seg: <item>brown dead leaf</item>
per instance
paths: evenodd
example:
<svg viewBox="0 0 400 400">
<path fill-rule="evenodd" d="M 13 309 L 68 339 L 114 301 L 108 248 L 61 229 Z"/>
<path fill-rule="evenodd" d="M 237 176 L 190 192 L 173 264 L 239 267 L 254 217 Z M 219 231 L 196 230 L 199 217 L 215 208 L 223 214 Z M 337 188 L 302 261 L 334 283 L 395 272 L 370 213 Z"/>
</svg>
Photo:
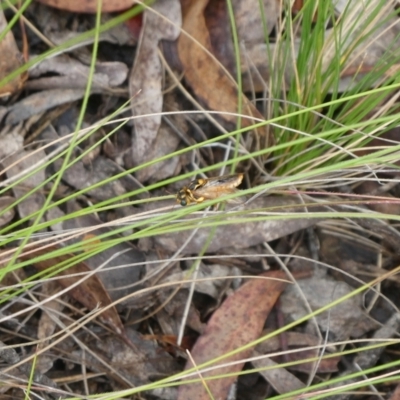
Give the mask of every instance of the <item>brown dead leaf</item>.
<svg viewBox="0 0 400 400">
<path fill-rule="evenodd" d="M 19 51 L 13 35 L 11 31 L 8 31 L 4 38 L 0 42 L 0 54 L 2 55 L 0 58 L 0 81 L 1 81 L 17 69 L 23 64 L 23 56 Z M 12 80 L 0 87 L 0 97 L 11 94 L 20 89 L 22 86 L 26 78 L 26 72 L 16 77 Z M 4 16 L 3 9 L 0 9 L 0 34 L 7 29 L 7 22 Z"/>
<path fill-rule="evenodd" d="M 82 278 L 92 271 L 84 262 L 79 262 L 66 270 L 58 272 L 59 279 L 58 282 L 63 288 L 71 288 L 68 293 L 76 300 L 82 304 L 90 310 L 92 310 L 99 306 L 104 307 L 109 306 L 112 302 L 109 295 L 98 277 L 94 275 L 87 279 Z M 37 248 L 27 254 L 22 254 L 18 257 L 24 261 L 31 260 L 38 270 L 43 271 L 61 264 L 62 265 L 68 262 L 74 255 L 62 255 L 39 261 L 35 260 L 35 257 L 43 256 L 47 254 L 51 251 L 55 251 L 57 248 L 49 248 L 43 249 Z M 124 328 L 118 314 L 117 310 L 113 306 L 108 308 L 101 313 L 100 318 L 113 329 L 122 337 L 125 337 Z"/>
<path fill-rule="evenodd" d="M 181 34 L 178 41 L 178 53 L 185 72 L 185 78 L 199 98 L 206 103 L 213 110 L 220 111 L 222 118 L 231 123 L 236 123 L 237 117 L 225 114 L 227 113 L 238 113 L 238 96 L 242 96 L 243 113 L 251 117 L 262 119 L 264 118 L 250 101 L 243 94 L 238 92 L 238 86 L 234 80 L 209 53 L 213 54 L 213 49 L 204 15 L 205 8 L 207 7 L 209 0 L 195 0 L 183 2 L 183 23 L 182 30 L 185 32 Z M 270 144 L 272 139 L 267 134 L 264 128 L 257 129 L 258 137 L 258 148 L 267 148 Z M 252 118 L 242 118 L 242 127 L 250 127 L 253 122 Z"/>
<path fill-rule="evenodd" d="M 286 275 L 281 271 L 271 271 L 261 275 L 263 279 L 253 279 L 247 282 L 231 296 L 227 298 L 220 308 L 213 314 L 203 334 L 197 341 L 192 351 L 192 356 L 197 366 L 241 347 L 258 338 L 261 333 L 266 319 L 277 299 L 287 284 L 277 279 L 287 279 Z M 202 383 L 192 383 L 194 384 L 182 385 L 179 389 L 178 400 L 208 400 L 209 396 Z M 236 375 L 222 379 L 208 380 L 207 385 L 215 399 L 226 399 L 231 384 L 235 381 Z M 240 363 L 201 374 L 205 378 L 220 375 L 239 372 L 245 363 Z M 222 363 L 234 362 L 248 357 L 253 349 L 248 349 L 224 359 Z M 192 364 L 187 363 L 186 369 L 194 368 Z M 273 279 L 265 279 L 267 277 Z"/>
<path fill-rule="evenodd" d="M 400 400 L 400 384 L 397 384 L 397 385 L 393 393 L 392 393 L 390 398 L 388 399 L 391 400 Z"/>
<path fill-rule="evenodd" d="M 280 0 L 237 0 L 232 3 L 238 37 L 241 46 L 240 51 L 245 52 L 248 47 L 261 43 L 265 43 L 265 35 L 270 33 L 276 26 L 279 20 L 282 10 L 282 5 Z M 205 13 L 207 26 L 209 30 L 213 51 L 221 63 L 232 73 L 234 72 L 235 58 L 235 54 L 231 37 L 231 28 L 229 13 L 225 2 L 211 0 L 207 6 Z"/>
<path fill-rule="evenodd" d="M 265 34 L 271 34 L 272 29 L 277 29 L 278 22 L 283 9 L 281 0 L 264 0 L 261 2 L 258 0 L 242 0 L 234 3 L 234 9 L 236 25 L 240 44 L 240 49 L 241 67 L 243 92 L 264 92 L 268 87 L 268 80 L 271 79 L 271 70 L 274 71 L 274 66 L 281 65 L 277 60 L 265 63 L 265 56 L 270 50 L 266 47 L 260 49 L 260 46 L 274 45 L 274 43 L 266 44 Z M 234 54 L 231 54 L 231 63 L 234 63 Z M 261 51 L 266 54 L 256 54 Z M 261 62 L 256 62 L 262 57 Z M 263 9 L 259 8 L 263 3 Z M 269 54 L 273 54 L 272 50 Z"/>
<path fill-rule="evenodd" d="M 44 0 L 36 0 L 49 6 L 68 11 L 72 12 L 81 13 L 96 13 L 99 6 L 97 0 Z M 131 7 L 136 3 L 135 0 L 101 0 L 101 10 L 103 13 L 110 12 L 115 12 L 125 10 Z"/>
<path fill-rule="evenodd" d="M 143 24 L 136 57 L 130 77 L 130 92 L 133 99 L 132 110 L 134 115 L 139 116 L 147 114 L 151 115 L 134 119 L 134 132 L 132 144 L 133 158 L 135 165 L 139 165 L 147 161 L 151 160 L 149 152 L 155 147 L 155 143 L 161 122 L 161 113 L 163 105 L 162 86 L 163 75 L 158 46 L 161 40 L 175 40 L 178 36 L 181 23 L 181 8 L 178 0 L 160 0 L 154 3 L 153 8 L 145 11 L 143 18 Z M 168 139 L 164 137 L 164 141 Z"/>
</svg>

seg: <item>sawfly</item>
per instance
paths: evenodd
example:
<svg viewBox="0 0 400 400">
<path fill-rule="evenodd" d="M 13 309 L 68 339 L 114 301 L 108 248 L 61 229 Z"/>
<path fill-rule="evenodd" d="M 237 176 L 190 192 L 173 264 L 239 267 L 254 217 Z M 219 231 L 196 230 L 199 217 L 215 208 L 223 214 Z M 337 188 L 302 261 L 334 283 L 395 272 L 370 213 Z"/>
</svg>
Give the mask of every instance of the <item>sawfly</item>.
<svg viewBox="0 0 400 400">
<path fill-rule="evenodd" d="M 193 180 L 186 186 L 182 187 L 177 194 L 176 197 L 177 202 L 182 206 L 186 206 L 195 203 L 200 203 L 206 200 L 213 200 L 225 195 L 233 194 L 237 191 L 236 187 L 240 185 L 243 179 L 243 173 L 238 173 L 240 174 L 227 175 L 206 179 L 201 178 Z"/>
</svg>

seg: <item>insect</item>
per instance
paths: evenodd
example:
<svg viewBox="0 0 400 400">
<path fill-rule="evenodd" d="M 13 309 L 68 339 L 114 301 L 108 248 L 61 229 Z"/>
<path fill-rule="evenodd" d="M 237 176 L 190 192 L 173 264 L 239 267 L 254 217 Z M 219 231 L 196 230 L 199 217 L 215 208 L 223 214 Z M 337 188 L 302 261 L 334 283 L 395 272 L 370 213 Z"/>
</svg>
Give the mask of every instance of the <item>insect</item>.
<svg viewBox="0 0 400 400">
<path fill-rule="evenodd" d="M 243 179 L 243 173 L 232 175 L 226 175 L 208 179 L 204 179 L 200 178 L 192 181 L 186 186 L 179 190 L 176 196 L 177 202 L 182 206 L 186 206 L 195 203 L 200 203 L 206 200 L 210 200 L 218 198 L 221 196 L 234 193 L 238 190 L 234 189 L 240 185 Z"/>
</svg>

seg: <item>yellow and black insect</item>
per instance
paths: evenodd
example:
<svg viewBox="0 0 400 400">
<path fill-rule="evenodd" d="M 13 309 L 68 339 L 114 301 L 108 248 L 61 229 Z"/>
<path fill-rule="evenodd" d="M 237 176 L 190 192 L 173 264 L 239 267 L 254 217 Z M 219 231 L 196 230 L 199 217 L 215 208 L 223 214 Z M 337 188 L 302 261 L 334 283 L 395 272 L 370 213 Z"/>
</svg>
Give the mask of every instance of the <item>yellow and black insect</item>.
<svg viewBox="0 0 400 400">
<path fill-rule="evenodd" d="M 177 202 L 182 206 L 186 206 L 195 203 L 200 203 L 206 200 L 212 200 L 222 196 L 234 193 L 237 191 L 236 187 L 240 185 L 243 179 L 243 173 L 232 175 L 226 175 L 213 178 L 205 179 L 200 178 L 192 181 L 186 186 L 179 190 L 176 196 Z"/>
</svg>

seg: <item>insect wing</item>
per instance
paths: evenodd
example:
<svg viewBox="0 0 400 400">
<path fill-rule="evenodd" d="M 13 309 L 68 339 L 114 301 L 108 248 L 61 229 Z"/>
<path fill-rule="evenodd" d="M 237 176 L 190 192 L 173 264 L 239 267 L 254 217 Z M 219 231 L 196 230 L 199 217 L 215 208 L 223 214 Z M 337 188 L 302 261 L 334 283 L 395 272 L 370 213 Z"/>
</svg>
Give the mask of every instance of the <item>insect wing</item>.
<svg viewBox="0 0 400 400">
<path fill-rule="evenodd" d="M 197 191 L 201 190 L 205 190 L 214 188 L 218 190 L 230 189 L 239 186 L 243 179 L 243 174 L 238 174 L 234 175 L 228 175 L 207 179 L 201 179 L 197 180 L 197 187 L 194 189 Z"/>
<path fill-rule="evenodd" d="M 243 178 L 243 174 L 239 174 L 235 175 L 229 175 L 212 178 L 205 180 L 199 180 L 197 188 L 194 191 L 194 197 L 203 197 L 209 199 L 215 199 L 221 196 L 234 193 L 236 192 L 236 187 L 241 183 Z"/>
<path fill-rule="evenodd" d="M 228 175 L 207 179 L 200 178 L 192 181 L 186 186 L 183 187 L 177 194 L 176 198 L 177 202 L 184 206 L 194 203 L 199 203 L 207 199 L 215 199 L 221 196 L 237 192 L 235 188 L 243 181 L 243 174 L 237 174 L 235 175 Z"/>
</svg>

